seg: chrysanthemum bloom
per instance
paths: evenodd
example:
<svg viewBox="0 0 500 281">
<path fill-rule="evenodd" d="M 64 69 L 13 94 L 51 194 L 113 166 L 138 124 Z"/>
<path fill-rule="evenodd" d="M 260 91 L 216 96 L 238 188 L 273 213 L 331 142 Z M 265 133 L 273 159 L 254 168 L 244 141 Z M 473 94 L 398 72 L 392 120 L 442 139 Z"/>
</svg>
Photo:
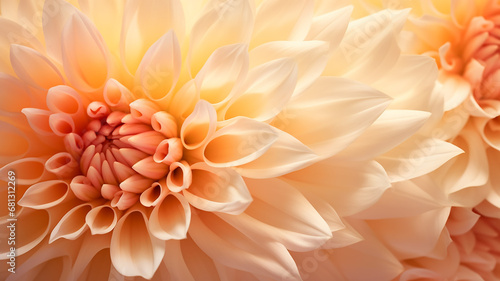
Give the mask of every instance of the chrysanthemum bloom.
<svg viewBox="0 0 500 281">
<path fill-rule="evenodd" d="M 119 280 L 127 276 L 159 280 L 207 280 L 251 278 L 279 280 L 301 279 L 294 256 L 321 247 L 339 248 L 363 239 L 343 219 L 371 206 L 392 183 L 416 177 L 435 169 L 461 151 L 454 146 L 417 132 L 424 124 L 441 100 L 431 95 L 436 73 L 433 61 L 423 56 L 401 56 L 395 37 L 406 19 L 406 13 L 384 12 L 349 24 L 350 7 L 340 9 L 328 2 L 269 0 L 186 1 L 82 1 L 72 4 L 58 0 L 48 0 L 43 3 L 2 1 L 0 34 L 1 143 L 2 179 L 12 170 L 16 173 L 18 204 L 17 269 L 7 280 Z M 374 20 L 380 22 L 376 30 L 371 26 Z"/>
</svg>

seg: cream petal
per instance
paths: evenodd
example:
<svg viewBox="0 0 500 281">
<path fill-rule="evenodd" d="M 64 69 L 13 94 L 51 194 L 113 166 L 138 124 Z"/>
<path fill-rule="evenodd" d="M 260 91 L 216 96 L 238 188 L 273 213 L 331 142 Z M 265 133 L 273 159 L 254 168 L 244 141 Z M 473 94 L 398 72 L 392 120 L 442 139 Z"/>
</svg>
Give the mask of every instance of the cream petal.
<svg viewBox="0 0 500 281">
<path fill-rule="evenodd" d="M 292 182 L 289 182 L 300 190 L 307 190 L 323 198 L 332 205 L 339 215 L 343 217 L 355 214 L 367 208 L 375 203 L 390 185 L 389 179 L 382 166 L 375 161 L 353 162 L 337 162 L 332 158 L 314 164 L 306 168 L 289 174 L 284 177 Z M 335 178 L 335 181 L 330 180 Z"/>
<path fill-rule="evenodd" d="M 170 30 L 151 46 L 145 54 L 137 70 L 135 77 L 136 84 L 140 85 L 140 86 L 147 97 L 154 101 L 160 102 L 164 101 L 171 96 L 172 91 L 176 85 L 180 75 L 182 58 L 181 51 L 178 40 L 174 32 Z"/>
<path fill-rule="evenodd" d="M 277 177 L 303 168 L 311 164 L 320 160 L 321 158 L 305 145 L 295 138 L 287 133 L 280 130 L 275 129 L 278 135 L 278 138 L 262 156 L 246 164 L 240 165 L 235 168 L 240 175 L 251 178 L 268 178 Z"/>
<path fill-rule="evenodd" d="M 202 162 L 191 165 L 192 177 L 192 183 L 188 189 L 183 190 L 183 195 L 192 206 L 205 211 L 214 212 L 222 212 L 230 214 L 241 214 L 253 200 L 241 176 L 233 170 L 228 168 L 223 169 L 210 167 Z"/>
<path fill-rule="evenodd" d="M 306 251 L 315 249 L 322 245 L 332 236 L 331 231 L 327 223 L 303 195 L 294 188 L 285 182 L 278 179 L 257 180 L 249 179 L 245 181 L 253 197 L 253 201 L 242 215 L 235 216 L 220 214 L 219 216 L 234 227 L 253 238 L 257 241 L 278 242 L 282 244 L 288 249 L 294 251 Z"/>
<path fill-rule="evenodd" d="M 90 201 L 94 199 L 96 199 L 100 197 L 100 192 L 97 188 L 93 186 L 91 182 L 87 177 L 81 175 L 73 178 L 70 184 L 70 187 L 76 197 L 83 201 Z"/>
<path fill-rule="evenodd" d="M 67 114 L 71 116 L 78 130 L 82 129 L 87 123 L 87 119 L 85 115 L 85 105 L 84 101 L 79 93 L 71 87 L 63 85 L 51 87 L 47 93 L 46 102 L 47 106 L 52 112 L 57 113 L 63 113 Z"/>
<path fill-rule="evenodd" d="M 35 98 L 26 87 L 26 85 L 21 81 L 13 76 L 9 75 L 5 73 L 0 73 L 0 113 L 3 115 L 10 115 L 14 113 L 19 113 L 22 109 L 32 107 L 38 107 L 39 105 Z"/>
<path fill-rule="evenodd" d="M 138 174 L 135 174 L 121 182 L 119 186 L 122 190 L 134 193 L 140 193 L 144 191 L 151 186 L 154 181 L 154 180 L 147 178 L 144 177 Z"/>
<path fill-rule="evenodd" d="M 297 84 L 294 90 L 294 95 L 297 95 L 301 93 L 313 83 L 322 73 L 327 63 L 329 49 L 328 47 L 328 43 L 323 41 L 273 41 L 257 47 L 250 52 L 250 67 L 252 68 L 279 58 L 290 58 L 294 60 L 297 65 Z"/>
<path fill-rule="evenodd" d="M 24 108 L 21 112 L 25 115 L 31 128 L 38 134 L 44 136 L 51 136 L 55 134 L 50 127 L 49 123 L 49 119 L 51 112 L 47 110 L 38 109 L 34 108 Z"/>
<path fill-rule="evenodd" d="M 196 105 L 193 111 L 186 119 L 182 125 L 180 132 L 180 138 L 184 147 L 188 149 L 193 150 L 201 147 L 207 143 L 214 133 L 216 129 L 217 116 L 215 110 L 211 104 L 204 100 L 200 100 Z"/>
<path fill-rule="evenodd" d="M 246 79 L 244 93 L 233 97 L 223 112 L 224 119 L 230 119 L 239 116 L 243 116 L 264 122 L 271 119 L 279 113 L 290 99 L 295 88 L 297 80 L 297 66 L 291 58 L 285 58 L 272 61 L 261 65 L 251 70 Z"/>
<path fill-rule="evenodd" d="M 349 23 L 353 8 L 352 6 L 347 6 L 342 8 L 329 10 L 332 11 L 322 15 L 316 16 L 313 19 L 305 40 L 319 40 L 328 42 L 330 51 L 334 50 L 338 47 L 342 40 L 345 32 Z"/>
<path fill-rule="evenodd" d="M 119 209 L 120 210 L 124 211 L 130 208 L 139 201 L 139 194 L 134 193 L 132 192 L 124 191 L 120 191 L 116 193 L 115 193 L 114 197 L 110 203 L 111 207 L 115 207 Z"/>
<path fill-rule="evenodd" d="M 170 172 L 167 177 L 166 182 L 168 189 L 174 192 L 179 192 L 186 189 L 190 187 L 192 183 L 192 171 L 189 165 L 186 161 L 181 161 L 179 162 L 175 162 L 170 165 Z"/>
<path fill-rule="evenodd" d="M 480 187 L 484 185 L 488 182 L 489 173 L 488 164 L 488 160 L 481 137 L 476 134 L 473 126 L 469 125 L 463 129 L 461 134 L 453 140 L 453 144 L 465 152 L 457 156 L 432 173 L 432 177 L 436 182 L 456 204 L 468 206 L 472 207 L 479 204 L 486 196 L 488 192 L 488 188 L 469 188 L 472 187 Z"/>
<path fill-rule="evenodd" d="M 406 259 L 424 256 L 432 252 L 445 226 L 446 220 L 450 212 L 450 208 L 442 208 L 429 211 L 412 218 L 400 218 L 380 220 L 370 220 L 368 223 L 374 231 L 396 256 L 401 259 Z M 427 225 L 428 227 L 422 229 L 421 225 Z"/>
<path fill-rule="evenodd" d="M 463 150 L 447 142 L 437 139 L 429 138 L 418 136 L 413 136 L 393 149 L 381 156 L 375 159 L 383 166 L 392 182 L 396 182 L 413 178 L 426 174 L 434 170 L 452 158 L 462 153 Z"/>
<path fill-rule="evenodd" d="M 129 112 L 129 104 L 134 100 L 134 96 L 128 89 L 115 79 L 111 78 L 106 83 L 103 90 L 103 94 L 104 100 L 112 109 L 119 110 L 125 112 Z"/>
<path fill-rule="evenodd" d="M 73 208 L 65 214 L 54 228 L 51 233 L 49 243 L 52 243 L 56 240 L 60 238 L 66 238 L 64 239 L 74 240 L 81 236 L 87 229 L 88 226 L 86 225 L 85 218 L 86 216 L 93 207 L 89 204 L 83 204 L 77 206 Z"/>
<path fill-rule="evenodd" d="M 490 146 L 498 150 L 499 150 L 500 146 L 500 140 L 498 136 L 498 132 L 500 127 L 499 124 L 500 118 L 488 119 L 490 118 L 474 118 L 473 121 L 475 126 L 479 132 L 483 140 Z"/>
<path fill-rule="evenodd" d="M 158 0 L 146 3 L 138 0 L 127 1 L 124 12 L 120 41 L 120 50 L 122 61 L 132 75 L 137 71 L 141 58 L 144 58 L 147 51 L 160 38 L 170 30 L 173 30 L 178 38 L 183 38 L 184 30 L 184 16 L 182 4 L 179 0 L 172 0 L 164 1 Z"/>
<path fill-rule="evenodd" d="M 76 126 L 73 120 L 69 115 L 62 113 L 54 113 L 56 114 L 51 114 L 49 117 L 49 125 L 53 132 L 58 136 L 64 137 L 69 134 L 71 133 L 75 133 L 76 131 Z"/>
<path fill-rule="evenodd" d="M 368 160 L 378 156 L 392 149 L 417 132 L 424 124 L 428 120 L 430 113 L 424 111 L 404 110 L 385 110 L 380 116 L 363 134 L 344 150 L 335 156 L 338 160 L 343 158 L 358 161 Z"/>
<path fill-rule="evenodd" d="M 390 102 L 390 98 L 372 88 L 354 81 L 336 77 L 321 77 L 302 94 L 292 101 L 273 121 L 273 125 L 292 135 L 308 146 L 316 153 L 325 157 L 333 155 L 345 148 L 364 132 L 384 111 Z M 332 122 L 332 120 L 342 120 L 342 122 Z"/>
<path fill-rule="evenodd" d="M 45 164 L 46 170 L 60 177 L 65 178 L 71 178 L 75 176 L 80 173 L 80 167 L 78 162 L 74 159 L 72 155 L 66 152 L 60 152 L 49 158 Z"/>
<path fill-rule="evenodd" d="M 460 76 L 451 75 L 448 77 L 446 77 L 440 90 L 444 95 L 444 102 L 445 100 L 444 109 L 446 112 L 458 106 L 464 102 L 467 97 L 471 94 L 471 86 L 467 80 Z"/>
<path fill-rule="evenodd" d="M 10 52 L 11 62 L 12 66 L 18 77 L 31 86 L 43 89 L 48 89 L 54 86 L 64 84 L 64 80 L 61 74 L 54 64 L 42 54 L 31 48 L 24 46 L 12 44 Z"/>
<path fill-rule="evenodd" d="M 12 68 L 10 61 L 10 48 L 11 44 L 21 45 L 29 47 L 41 52 L 45 49 L 41 43 L 37 39 L 29 30 L 21 25 L 21 24 L 9 19 L 2 17 L 0 20 L 0 55 L 0 72 L 8 74 L 13 75 L 15 74 Z"/>
<path fill-rule="evenodd" d="M 57 180 L 48 181 L 40 182 L 29 187 L 26 191 L 23 196 L 18 202 L 19 206 L 27 207 L 35 209 L 44 209 L 52 207 L 61 203 L 67 198 L 69 189 L 69 185 L 65 181 Z"/>
<path fill-rule="evenodd" d="M 169 194 L 160 202 L 154 207 L 149 219 L 148 227 L 151 234 L 159 239 L 166 240 L 174 239 L 178 240 L 185 239 L 187 234 L 191 218 L 191 212 L 190 205 L 182 195 L 175 193 Z"/>
<path fill-rule="evenodd" d="M 109 53 L 103 39 L 91 21 L 86 16 L 81 13 L 75 13 L 70 17 L 63 30 L 62 37 L 62 60 L 65 72 L 69 81 L 73 85 L 78 89 L 83 91 L 90 92 L 102 88 L 111 72 L 109 59 Z"/>
<path fill-rule="evenodd" d="M 254 18 L 252 4 L 247 0 L 238 0 L 229 2 L 221 2 L 213 1 L 206 5 L 202 15 L 197 20 L 192 29 L 188 59 L 190 70 L 192 77 L 196 76 L 209 57 L 216 49 L 220 47 L 237 43 L 248 43 L 250 39 Z"/>
<path fill-rule="evenodd" d="M 285 247 L 279 243 L 257 242 L 211 213 L 200 212 L 197 214 L 193 214 L 189 231 L 189 234 L 201 250 L 214 260 L 226 266 L 264 276 L 273 280 L 300 280 L 299 274 L 296 265 Z"/>
<path fill-rule="evenodd" d="M 132 117 L 144 123 L 149 124 L 151 123 L 151 116 L 155 113 L 159 111 L 159 107 L 154 103 L 148 100 L 144 99 L 139 99 L 130 103 L 130 109 Z"/>
<path fill-rule="evenodd" d="M 153 236 L 148 230 L 148 220 L 145 213 L 139 210 L 133 210 L 121 217 L 116 226 L 111 239 L 110 252 L 112 263 L 119 273 L 126 276 L 139 276 L 148 279 L 152 278 L 155 272 L 159 266 L 165 253 L 165 245 L 164 241 Z"/>
<path fill-rule="evenodd" d="M 262 3 L 258 8 L 255 20 L 255 25 L 253 29 L 252 39 L 252 43 L 251 47 L 255 47 L 262 44 L 270 41 L 287 40 L 294 41 L 303 40 L 307 33 L 311 24 L 314 8 L 314 1 L 306 0 L 295 1 L 291 3 L 285 0 L 270 0 Z"/>
<path fill-rule="evenodd" d="M 216 132 L 204 148 L 203 155 L 205 162 L 214 167 L 228 167 L 241 165 L 252 161 L 263 155 L 277 140 L 279 136 L 275 129 L 267 124 L 243 117 L 233 118 L 230 123 Z"/>
<path fill-rule="evenodd" d="M 148 178 L 155 179 L 160 179 L 166 176 L 169 171 L 169 166 L 163 163 L 157 163 L 157 162 L 153 160 L 153 156 L 149 156 L 139 161 L 132 166 L 132 170 L 133 169 L 140 174 Z"/>
<path fill-rule="evenodd" d="M 247 74 L 249 63 L 248 46 L 245 44 L 231 44 L 233 45 L 223 46 L 217 49 L 212 53 L 196 76 L 194 81 L 199 89 L 200 98 L 209 102 L 217 109 L 225 104 L 232 96 L 239 91 L 242 83 Z"/>
<path fill-rule="evenodd" d="M 119 47 L 121 27 L 125 3 L 119 0 L 115 0 L 104 2 L 93 0 L 81 0 L 83 1 L 78 1 L 80 8 L 92 21 L 103 37 L 112 52 L 119 55 Z"/>
<path fill-rule="evenodd" d="M 7 175 L 9 171 L 14 171 L 16 174 L 16 183 L 22 185 L 29 185 L 37 183 L 43 180 L 47 175 L 45 167 L 46 158 L 40 157 L 25 157 L 14 161 L 9 163 L 1 168 L 0 169 L 0 175 Z"/>
<path fill-rule="evenodd" d="M 166 138 L 162 134 L 154 131 L 149 131 L 132 136 L 127 138 L 126 142 L 138 149 L 142 151 L 151 155 L 155 153 L 157 146 Z M 125 138 L 121 138 L 122 140 Z"/>
<path fill-rule="evenodd" d="M 100 205 L 102 206 L 97 206 L 93 208 L 86 214 L 85 221 L 91 231 L 92 235 L 100 234 L 104 234 L 108 233 L 114 229 L 121 214 L 122 213 L 108 205 Z"/>
<path fill-rule="evenodd" d="M 181 122 L 186 119 L 189 114 L 191 114 L 195 106 L 200 99 L 199 96 L 199 90 L 196 84 L 194 78 L 186 83 L 184 85 L 174 96 L 171 103 L 169 107 L 169 113 L 170 113 Z"/>
<path fill-rule="evenodd" d="M 385 75 L 388 69 L 394 66 L 398 59 L 400 54 L 396 34 L 398 35 L 406 21 L 409 10 L 391 11 L 385 10 L 351 22 L 348 27 L 344 39 L 338 48 L 330 58 L 327 66 L 325 70 L 325 74 L 330 75 L 336 75 L 343 74 L 352 79 L 366 83 L 370 83 Z M 377 23 L 376 28 L 372 27 L 374 22 Z"/>
<path fill-rule="evenodd" d="M 178 127 L 175 118 L 170 114 L 164 111 L 159 111 L 152 115 L 151 120 L 151 127 L 156 131 L 161 133 L 167 138 L 176 138 L 178 135 L 178 131 L 177 133 Z"/>
<path fill-rule="evenodd" d="M 42 20 L 43 32 L 46 44 L 47 53 L 54 59 L 59 62 L 63 62 L 62 56 L 62 39 L 61 35 L 63 32 L 64 27 L 66 23 L 75 13 L 79 13 L 78 9 L 66 1 L 58 0 L 48 0 L 44 2 L 43 7 Z"/>
</svg>

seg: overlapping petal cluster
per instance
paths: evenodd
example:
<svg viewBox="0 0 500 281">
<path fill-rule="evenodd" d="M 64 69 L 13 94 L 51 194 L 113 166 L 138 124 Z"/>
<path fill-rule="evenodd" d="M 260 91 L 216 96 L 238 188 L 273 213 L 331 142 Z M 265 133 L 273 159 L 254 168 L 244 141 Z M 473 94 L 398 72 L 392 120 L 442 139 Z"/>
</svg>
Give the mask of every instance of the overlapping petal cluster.
<svg viewBox="0 0 500 281">
<path fill-rule="evenodd" d="M 399 275 L 404 267 L 383 245 L 366 220 L 390 196 L 400 196 L 398 186 L 411 184 L 463 151 L 431 133 L 442 115 L 443 92 L 433 90 L 438 70 L 433 60 L 425 56 L 401 54 L 398 37 L 409 12 L 385 10 L 351 22 L 352 7 L 336 1 L 241 0 L 77 1 L 48 0 L 27 2 L 2 1 L 0 23 L 0 85 L 1 175 L 16 171 L 19 201 L 18 272 L 6 280 L 119 280 L 129 277 L 157 280 L 300 280 L 315 279 L 360 280 L 369 275 L 378 280 L 389 280 Z M 307 269 L 311 251 L 321 251 L 328 272 Z M 450 207 L 438 204 L 439 217 L 445 216 Z M 403 214 L 384 214 L 397 221 Z M 401 233 L 414 228 L 401 226 Z M 407 203 L 416 202 L 407 195 Z M 366 270 L 356 270 L 362 264 Z"/>
</svg>

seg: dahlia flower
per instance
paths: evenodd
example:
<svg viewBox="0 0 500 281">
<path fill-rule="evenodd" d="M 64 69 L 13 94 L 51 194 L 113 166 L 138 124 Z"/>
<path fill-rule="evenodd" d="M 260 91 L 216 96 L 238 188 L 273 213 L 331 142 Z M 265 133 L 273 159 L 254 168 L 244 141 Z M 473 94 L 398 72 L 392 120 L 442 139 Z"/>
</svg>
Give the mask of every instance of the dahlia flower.
<svg viewBox="0 0 500 281">
<path fill-rule="evenodd" d="M 245 0 L 179 1 L 77 1 L 48 0 L 27 2 L 1 1 L 0 34 L 1 144 L 2 186 L 6 186 L 8 172 L 14 170 L 18 196 L 16 250 L 17 271 L 6 280 L 120 280 L 130 277 L 158 280 L 218 280 L 222 279 L 299 280 L 305 277 L 298 266 L 302 254 L 319 248 L 334 249 L 354 244 L 364 251 L 365 237 L 351 226 L 347 218 L 372 206 L 393 183 L 415 178 L 432 171 L 462 151 L 455 146 L 427 135 L 425 124 L 439 116 L 442 96 L 433 90 L 437 72 L 434 62 L 425 56 L 400 55 L 397 38 L 408 13 L 384 11 L 350 23 L 351 7 L 340 7 L 328 1 Z M 351 261 L 338 265 L 345 276 L 359 273 Z M 394 269 L 382 276 L 392 278 L 403 269 L 397 262 Z"/>
</svg>

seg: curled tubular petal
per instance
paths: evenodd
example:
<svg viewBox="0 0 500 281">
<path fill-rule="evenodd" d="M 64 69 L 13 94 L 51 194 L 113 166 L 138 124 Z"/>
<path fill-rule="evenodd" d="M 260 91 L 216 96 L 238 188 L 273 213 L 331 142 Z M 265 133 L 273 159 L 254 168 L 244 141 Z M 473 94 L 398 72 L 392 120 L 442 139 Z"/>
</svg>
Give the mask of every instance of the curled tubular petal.
<svg viewBox="0 0 500 281">
<path fill-rule="evenodd" d="M 187 232 L 191 218 L 191 210 L 189 204 L 183 196 L 175 193 L 171 193 L 166 196 L 158 205 L 156 205 L 151 214 L 148 226 L 152 235 L 163 240 L 176 239 L 178 240 L 186 238 Z"/>
<path fill-rule="evenodd" d="M 192 172 L 189 165 L 185 160 L 180 162 L 175 162 L 170 165 L 170 173 L 168 174 L 166 182 L 168 189 L 174 192 L 179 192 L 185 189 L 189 188 L 192 182 Z"/>
</svg>

